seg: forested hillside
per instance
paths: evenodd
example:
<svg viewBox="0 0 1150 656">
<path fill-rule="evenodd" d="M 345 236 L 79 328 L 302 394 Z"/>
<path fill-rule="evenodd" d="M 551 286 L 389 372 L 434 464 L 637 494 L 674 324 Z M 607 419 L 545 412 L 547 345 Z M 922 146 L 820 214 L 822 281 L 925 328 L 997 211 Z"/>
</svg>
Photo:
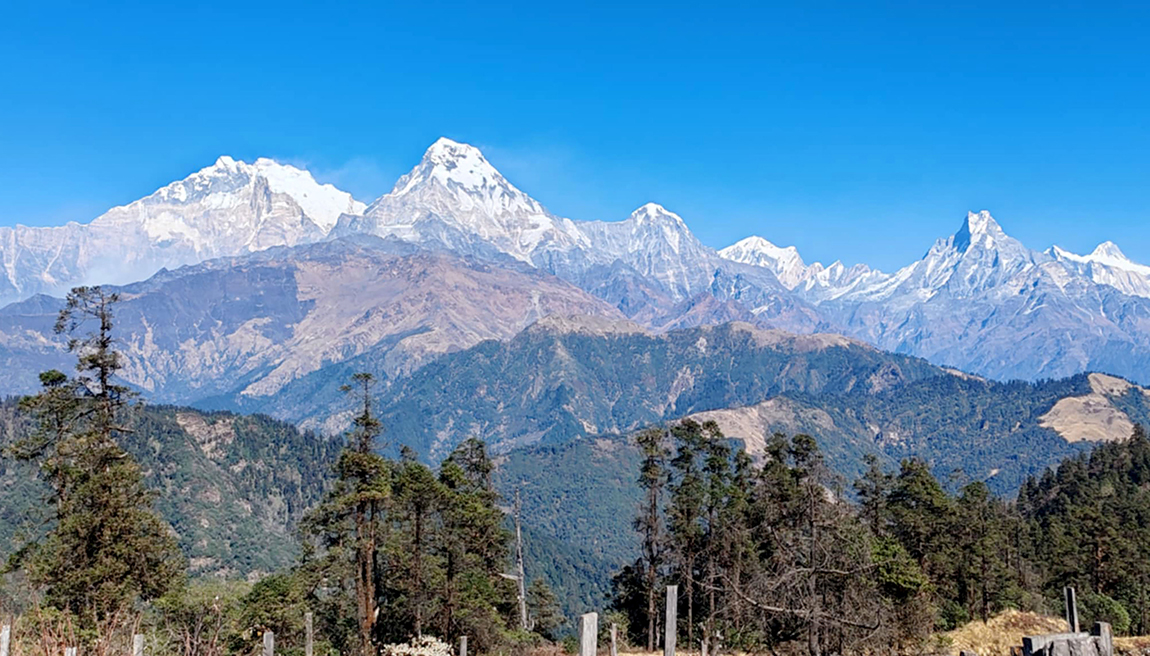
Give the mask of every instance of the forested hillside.
<svg viewBox="0 0 1150 656">
<path fill-rule="evenodd" d="M 129 413 L 121 444 L 142 466 L 147 487 L 156 492 L 155 507 L 179 537 L 180 546 L 194 574 L 211 574 L 242 578 L 266 573 L 289 564 L 299 553 L 294 532 L 299 519 L 321 499 L 331 477 L 331 469 L 343 440 L 327 438 L 263 416 L 245 416 L 166 406 L 143 406 Z M 32 536 L 47 530 L 50 508 L 42 503 L 49 493 L 30 463 L 0 458 L 0 541 L 13 546 L 16 534 Z M 0 429 L 5 450 L 29 434 L 32 425 L 29 416 L 19 413 L 17 402 L 10 400 L 0 405 Z"/>
<path fill-rule="evenodd" d="M 557 443 L 580 436 L 627 431 L 700 411 L 752 404 L 780 394 L 804 392 L 813 395 L 871 393 L 946 373 L 920 359 L 884 353 L 863 344 L 832 335 L 795 335 L 736 323 L 675 331 L 662 335 L 649 334 L 632 324 L 579 317 L 551 318 L 537 323 L 507 342 L 486 342 L 470 349 L 441 357 L 396 384 L 384 394 L 381 417 L 410 445 L 434 461 L 464 435 L 482 434 L 497 451 L 538 443 Z"/>
</svg>

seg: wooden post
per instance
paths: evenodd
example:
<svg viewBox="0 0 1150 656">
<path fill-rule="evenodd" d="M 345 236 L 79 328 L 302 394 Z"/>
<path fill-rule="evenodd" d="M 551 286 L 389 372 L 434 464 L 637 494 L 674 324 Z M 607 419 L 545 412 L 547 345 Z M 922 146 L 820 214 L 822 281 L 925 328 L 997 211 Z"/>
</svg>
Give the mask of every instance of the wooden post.
<svg viewBox="0 0 1150 656">
<path fill-rule="evenodd" d="M 677 625 L 677 585 L 667 586 L 666 595 L 665 627 L 664 656 L 675 656 Z"/>
<path fill-rule="evenodd" d="M 5 624 L 0 631 L 0 656 L 9 656 L 10 650 L 11 629 L 10 625 Z"/>
<path fill-rule="evenodd" d="M 618 656 L 617 647 L 617 625 L 613 622 L 610 627 L 610 656 Z"/>
<path fill-rule="evenodd" d="M 275 642 L 274 631 L 267 630 L 263 636 L 263 656 L 274 656 Z"/>
<path fill-rule="evenodd" d="M 1065 617 L 1068 624 L 1070 633 L 1079 633 L 1079 624 L 1076 600 L 1075 588 L 1071 586 L 1064 587 Z"/>
<path fill-rule="evenodd" d="M 144 635 L 140 634 L 133 634 L 132 652 L 133 656 L 144 656 Z"/>
<path fill-rule="evenodd" d="M 314 648 L 313 619 L 313 612 L 305 612 L 305 656 L 313 656 Z"/>
<path fill-rule="evenodd" d="M 580 619 L 579 637 L 580 656 L 596 656 L 597 652 L 598 627 L 597 624 L 597 613 L 592 612 L 582 615 Z"/>
<path fill-rule="evenodd" d="M 466 635 L 460 636 L 459 656 L 467 656 L 467 647 L 468 639 Z"/>
</svg>

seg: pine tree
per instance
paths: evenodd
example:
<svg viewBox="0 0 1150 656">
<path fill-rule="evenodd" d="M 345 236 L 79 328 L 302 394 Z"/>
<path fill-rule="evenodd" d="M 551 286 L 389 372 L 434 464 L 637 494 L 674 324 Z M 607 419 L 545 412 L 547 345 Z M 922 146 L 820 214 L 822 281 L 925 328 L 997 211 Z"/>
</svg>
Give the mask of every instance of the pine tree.
<svg viewBox="0 0 1150 656">
<path fill-rule="evenodd" d="M 414 451 L 405 446 L 401 450 L 401 457 L 394 483 L 396 518 L 399 528 L 395 536 L 398 541 L 393 547 L 395 564 L 401 568 L 396 573 L 400 578 L 396 583 L 404 596 L 411 623 L 411 632 L 420 638 L 429 624 L 436 596 L 429 593 L 433 581 L 442 569 L 433 548 L 439 530 L 440 513 L 446 495 L 444 487 L 431 471 L 418 461 Z"/>
<path fill-rule="evenodd" d="M 69 336 L 68 349 L 78 356 L 77 375 L 71 379 L 56 370 L 41 374 L 42 390 L 38 395 L 24 399 L 21 407 L 35 418 L 37 427 L 31 436 L 14 445 L 13 454 L 19 458 L 39 462 L 43 476 L 50 488 L 55 524 L 44 539 L 20 551 L 26 561 L 30 580 L 46 589 L 48 603 L 76 614 L 83 626 L 104 630 L 126 620 L 135 602 L 160 597 L 182 578 L 183 562 L 171 530 L 152 509 L 153 494 L 146 489 L 140 465 L 119 446 L 131 395 L 126 387 L 114 382 L 122 364 L 113 334 L 115 294 L 107 294 L 99 287 L 77 287 L 70 292 L 56 324 L 56 332 Z"/>
<path fill-rule="evenodd" d="M 636 529 L 641 534 L 644 583 L 646 595 L 646 639 L 648 652 L 655 650 L 657 613 L 658 575 L 663 553 L 662 499 L 668 476 L 666 463 L 669 453 L 665 445 L 666 433 L 663 429 L 655 428 L 641 432 L 635 437 L 643 456 L 638 483 L 644 491 L 644 499 L 634 523 Z"/>
<path fill-rule="evenodd" d="M 533 625 L 531 630 L 549 640 L 555 640 L 557 636 L 555 632 L 564 624 L 564 619 L 555 596 L 545 581 L 537 578 L 532 581 L 527 590 L 527 602 Z"/>
<path fill-rule="evenodd" d="M 376 452 L 383 424 L 374 416 L 372 390 L 375 378 L 369 373 L 356 373 L 342 391 L 355 395 L 358 410 L 335 468 L 336 480 L 323 502 L 306 517 L 301 525 L 302 535 L 319 540 L 321 550 L 318 556 L 306 551 L 305 572 L 310 570 L 314 577 L 337 585 L 350 587 L 355 599 L 356 637 L 357 652 L 364 656 L 375 654 L 375 626 L 377 611 L 378 560 L 387 504 L 391 493 L 391 469 L 388 462 Z"/>
<path fill-rule="evenodd" d="M 498 497 L 491 480 L 493 466 L 482 440 L 470 437 L 457 447 L 441 465 L 439 477 L 442 498 L 440 511 L 442 528 L 437 541 L 437 552 L 441 554 L 443 591 L 439 605 L 439 628 L 443 637 L 453 640 L 466 633 L 477 650 L 493 643 L 504 623 L 495 611 L 509 596 L 506 580 L 501 577 L 508 560 L 509 532 L 503 527 L 504 515 L 497 505 Z"/>
<path fill-rule="evenodd" d="M 671 497 L 668 509 L 668 528 L 672 543 L 672 552 L 677 565 L 677 579 L 683 587 L 683 600 L 686 606 L 686 621 L 689 644 L 694 644 L 694 614 L 697 574 L 696 570 L 704 548 L 704 522 L 706 510 L 706 484 L 702 461 L 705 451 L 707 437 L 701 424 L 687 418 L 671 428 L 671 433 L 675 440 L 677 452 L 671 463 L 674 473 L 670 487 Z"/>
</svg>

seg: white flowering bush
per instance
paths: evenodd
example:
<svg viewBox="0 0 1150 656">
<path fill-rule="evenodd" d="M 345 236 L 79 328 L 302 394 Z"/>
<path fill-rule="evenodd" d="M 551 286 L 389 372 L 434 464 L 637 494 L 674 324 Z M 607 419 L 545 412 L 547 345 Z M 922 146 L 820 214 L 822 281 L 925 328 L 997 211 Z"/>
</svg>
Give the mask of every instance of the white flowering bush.
<svg viewBox="0 0 1150 656">
<path fill-rule="evenodd" d="M 424 636 L 413 639 L 408 643 L 384 645 L 381 650 L 381 656 L 453 656 L 450 645 L 432 636 Z"/>
</svg>

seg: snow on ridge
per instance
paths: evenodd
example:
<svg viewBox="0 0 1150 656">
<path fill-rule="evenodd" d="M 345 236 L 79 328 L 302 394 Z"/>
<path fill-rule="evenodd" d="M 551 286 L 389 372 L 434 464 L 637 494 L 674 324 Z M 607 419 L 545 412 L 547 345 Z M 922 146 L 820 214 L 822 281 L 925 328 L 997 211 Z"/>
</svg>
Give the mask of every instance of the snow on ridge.
<svg viewBox="0 0 1150 656">
<path fill-rule="evenodd" d="M 280 163 L 268 158 L 259 158 L 250 168 L 267 180 L 271 191 L 288 195 L 303 209 L 304 213 L 325 231 L 330 230 L 336 223 L 341 214 L 360 214 L 366 209 L 366 205 L 331 184 L 319 184 L 309 171 Z"/>
</svg>

